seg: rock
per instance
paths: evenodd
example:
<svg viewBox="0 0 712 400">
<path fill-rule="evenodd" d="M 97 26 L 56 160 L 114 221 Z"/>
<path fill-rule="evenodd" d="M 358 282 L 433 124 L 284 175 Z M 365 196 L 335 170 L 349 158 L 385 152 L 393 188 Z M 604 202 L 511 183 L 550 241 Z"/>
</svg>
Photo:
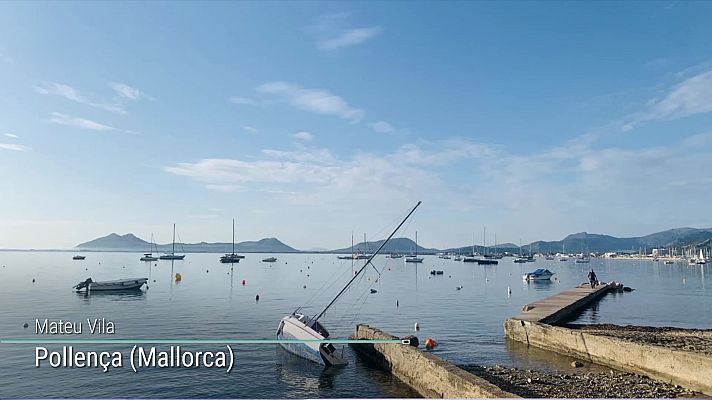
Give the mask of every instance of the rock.
<svg viewBox="0 0 712 400">
<path fill-rule="evenodd" d="M 572 361 L 571 365 L 572 367 L 577 368 L 583 367 L 583 363 L 579 361 L 575 360 L 577 361 Z"/>
</svg>

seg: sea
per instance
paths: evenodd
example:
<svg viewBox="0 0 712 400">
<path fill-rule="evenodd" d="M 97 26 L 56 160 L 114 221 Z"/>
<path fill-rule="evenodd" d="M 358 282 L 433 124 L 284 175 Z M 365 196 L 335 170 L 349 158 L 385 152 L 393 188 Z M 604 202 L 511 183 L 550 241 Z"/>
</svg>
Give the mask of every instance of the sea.
<svg viewBox="0 0 712 400">
<path fill-rule="evenodd" d="M 158 340 L 274 339 L 279 320 L 299 308 L 307 315 L 318 314 L 363 265 L 365 261 L 338 260 L 334 254 L 249 254 L 237 264 L 220 264 L 219 254 L 190 253 L 181 261 L 139 262 L 140 254 L 115 252 L 86 252 L 86 260 L 73 260 L 70 252 L 0 251 L 0 339 L 115 339 Z M 571 360 L 505 340 L 502 322 L 519 313 L 523 305 L 554 294 L 586 281 L 587 272 L 593 268 L 602 283 L 615 280 L 636 290 L 607 296 L 577 317 L 576 323 L 606 323 L 712 329 L 712 267 L 679 263 L 667 266 L 661 262 L 606 259 L 592 259 L 589 265 L 538 258 L 534 263 L 515 264 L 510 257 L 486 266 L 427 256 L 422 264 L 404 264 L 404 260 L 378 256 L 361 274 L 321 320 L 334 339 L 347 339 L 358 323 L 365 323 L 400 337 L 411 335 L 435 339 L 439 345 L 432 352 L 456 364 L 504 365 L 523 368 L 566 369 Z M 343 351 L 350 364 L 343 368 L 324 368 L 289 354 L 275 344 L 232 344 L 236 360 L 231 372 L 218 368 L 143 368 L 134 373 L 130 367 L 104 369 L 35 366 L 36 346 L 60 352 L 62 344 L 0 344 L 0 398 L 78 397 L 107 398 L 257 398 L 414 397 L 418 394 L 387 373 L 361 359 L 346 345 Z M 148 277 L 148 288 L 133 293 L 75 293 L 71 287 L 89 277 L 96 281 Z M 82 335 L 38 335 L 35 331 L 35 320 L 85 322 Z M 81 343 L 73 345 L 75 351 L 116 351 L 129 355 L 132 344 Z M 114 335 L 89 334 L 85 319 L 103 318 L 115 325 Z M 537 268 L 547 268 L 556 274 L 551 282 L 524 283 L 522 275 Z M 187 344 L 180 347 L 192 351 L 224 351 L 224 344 Z M 260 261 L 270 255 L 278 258 L 273 264 Z M 442 270 L 443 275 L 430 275 L 433 269 Z M 145 345 L 165 349 L 169 345 Z"/>
</svg>

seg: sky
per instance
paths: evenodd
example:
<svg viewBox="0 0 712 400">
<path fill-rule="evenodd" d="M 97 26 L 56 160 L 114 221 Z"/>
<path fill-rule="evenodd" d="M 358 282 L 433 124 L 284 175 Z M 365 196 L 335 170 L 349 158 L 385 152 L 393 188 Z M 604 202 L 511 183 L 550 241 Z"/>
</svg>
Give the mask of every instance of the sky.
<svg viewBox="0 0 712 400">
<path fill-rule="evenodd" d="M 559 239 L 579 231 L 632 237 L 675 227 L 712 227 L 712 2 L 397 2 L 214 2 L 0 2 L 0 248 L 66 248 L 114 232 L 170 243 L 173 222 L 183 242 L 230 242 L 232 217 L 236 219 L 236 241 L 275 237 L 298 249 L 347 247 L 352 236 L 382 239 L 419 199 L 424 202 L 402 234 L 412 238 L 417 229 L 420 245 L 440 248 L 481 243 L 485 225 L 489 243 L 518 242 Z"/>
</svg>

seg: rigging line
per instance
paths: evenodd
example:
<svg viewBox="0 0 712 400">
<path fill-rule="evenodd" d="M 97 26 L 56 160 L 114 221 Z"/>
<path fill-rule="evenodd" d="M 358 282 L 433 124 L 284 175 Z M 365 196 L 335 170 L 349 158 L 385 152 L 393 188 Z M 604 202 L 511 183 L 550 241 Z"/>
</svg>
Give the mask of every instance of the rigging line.
<svg viewBox="0 0 712 400">
<path fill-rule="evenodd" d="M 346 272 L 351 269 L 344 269 L 345 263 L 342 263 L 340 268 L 336 268 L 333 272 L 322 284 L 310 298 L 306 303 L 307 305 L 313 303 L 316 299 L 318 297 L 324 294 L 328 288 L 334 285 Z"/>
</svg>

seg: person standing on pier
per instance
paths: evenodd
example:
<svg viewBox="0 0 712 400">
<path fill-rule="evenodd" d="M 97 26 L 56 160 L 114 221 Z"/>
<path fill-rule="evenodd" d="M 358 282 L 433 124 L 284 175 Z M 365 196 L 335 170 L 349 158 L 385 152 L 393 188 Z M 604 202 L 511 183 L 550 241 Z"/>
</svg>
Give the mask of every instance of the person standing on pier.
<svg viewBox="0 0 712 400">
<path fill-rule="evenodd" d="M 598 281 L 597 277 L 595 273 L 592 269 L 588 274 L 589 281 L 591 286 L 591 288 L 595 288 L 596 285 L 597 287 Z"/>
</svg>

